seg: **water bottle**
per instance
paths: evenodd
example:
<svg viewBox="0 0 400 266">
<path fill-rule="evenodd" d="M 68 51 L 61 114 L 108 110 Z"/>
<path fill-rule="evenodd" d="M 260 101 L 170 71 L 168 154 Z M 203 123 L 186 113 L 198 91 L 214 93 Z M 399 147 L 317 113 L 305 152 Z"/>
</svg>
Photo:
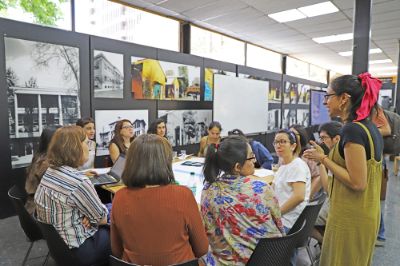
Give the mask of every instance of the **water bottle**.
<svg viewBox="0 0 400 266">
<path fill-rule="evenodd" d="M 188 186 L 191 190 L 193 193 L 195 197 L 196 195 L 197 184 L 196 181 L 195 172 L 190 172 L 190 174 L 188 182 Z"/>
</svg>

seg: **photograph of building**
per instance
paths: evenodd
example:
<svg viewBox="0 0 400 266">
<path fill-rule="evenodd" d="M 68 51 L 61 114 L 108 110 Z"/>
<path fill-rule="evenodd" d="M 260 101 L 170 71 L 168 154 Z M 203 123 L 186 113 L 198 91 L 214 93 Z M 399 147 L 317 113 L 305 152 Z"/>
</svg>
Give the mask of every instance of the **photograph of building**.
<svg viewBox="0 0 400 266">
<path fill-rule="evenodd" d="M 297 124 L 296 120 L 297 118 L 296 109 L 285 109 L 283 115 L 282 128 L 288 128 L 292 125 Z"/>
<path fill-rule="evenodd" d="M 291 104 L 296 104 L 298 100 L 298 85 L 300 84 L 290 82 L 286 82 L 285 84 L 284 95 L 284 103 Z"/>
<path fill-rule="evenodd" d="M 274 109 L 268 110 L 268 118 L 267 131 L 272 131 L 277 130 L 280 128 L 281 114 L 281 110 L 280 108 L 278 109 Z"/>
<path fill-rule="evenodd" d="M 310 113 L 309 109 L 297 109 L 297 119 L 296 123 L 301 125 L 305 127 L 308 127 L 310 123 Z"/>
<path fill-rule="evenodd" d="M 297 98 L 298 102 L 296 103 L 301 104 L 309 105 L 310 103 L 310 85 L 302 84 L 298 84 L 298 94 L 297 92 L 298 97 Z"/>
<path fill-rule="evenodd" d="M 110 142 L 114 135 L 114 131 L 115 125 L 118 121 L 123 119 L 127 119 L 131 121 L 134 127 L 134 135 L 137 136 L 146 133 L 148 124 L 148 110 L 96 110 L 95 113 L 96 137 L 96 141 L 97 147 L 96 152 L 96 156 L 101 156 L 109 154 L 108 147 Z"/>
<path fill-rule="evenodd" d="M 6 73 L 8 104 L 9 132 L 12 168 L 24 167 L 30 164 L 33 154 L 38 145 L 38 140 L 42 131 L 46 126 L 75 124 L 80 115 L 80 109 L 79 92 L 80 88 L 79 73 L 79 48 L 47 43 L 30 41 L 5 37 Z"/>
<path fill-rule="evenodd" d="M 121 54 L 95 50 L 94 53 L 93 65 L 94 71 L 94 97 L 99 98 L 123 98 L 123 91 L 124 86 L 123 78 L 124 80 L 123 69 L 123 55 Z"/>
<path fill-rule="evenodd" d="M 167 62 L 151 59 L 132 57 L 131 58 L 132 89 L 133 97 L 136 99 L 148 99 L 171 100 L 177 100 L 200 101 L 200 67 Z"/>
<path fill-rule="evenodd" d="M 206 134 L 208 125 L 212 120 L 212 110 L 158 110 L 158 117 L 163 119 L 166 123 L 167 131 L 167 137 L 170 142 L 174 147 L 184 145 L 199 143 L 202 137 Z"/>
</svg>

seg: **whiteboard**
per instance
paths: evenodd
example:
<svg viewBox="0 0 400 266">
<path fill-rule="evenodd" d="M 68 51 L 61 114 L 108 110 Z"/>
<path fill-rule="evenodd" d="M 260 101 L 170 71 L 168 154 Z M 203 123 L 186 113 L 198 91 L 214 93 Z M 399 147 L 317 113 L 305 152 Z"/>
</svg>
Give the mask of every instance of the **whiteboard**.
<svg viewBox="0 0 400 266">
<path fill-rule="evenodd" d="M 222 135 L 226 136 L 229 131 L 236 128 L 240 129 L 246 134 L 253 133 L 266 132 L 268 123 L 268 95 L 269 83 L 270 82 L 222 75 L 214 75 L 214 91 L 213 114 L 213 120 L 221 123 L 223 130 Z"/>
</svg>

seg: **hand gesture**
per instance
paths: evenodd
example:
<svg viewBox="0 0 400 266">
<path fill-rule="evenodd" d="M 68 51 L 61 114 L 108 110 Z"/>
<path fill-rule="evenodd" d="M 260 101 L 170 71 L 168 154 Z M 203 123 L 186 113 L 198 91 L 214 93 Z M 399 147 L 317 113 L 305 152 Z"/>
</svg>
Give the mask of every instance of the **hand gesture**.
<svg viewBox="0 0 400 266">
<path fill-rule="evenodd" d="M 313 161 L 321 162 L 327 155 L 324 154 L 324 150 L 315 142 L 314 141 L 310 141 L 310 143 L 312 146 L 312 148 L 305 151 L 304 150 L 303 156 L 308 159 L 315 160 Z"/>
</svg>

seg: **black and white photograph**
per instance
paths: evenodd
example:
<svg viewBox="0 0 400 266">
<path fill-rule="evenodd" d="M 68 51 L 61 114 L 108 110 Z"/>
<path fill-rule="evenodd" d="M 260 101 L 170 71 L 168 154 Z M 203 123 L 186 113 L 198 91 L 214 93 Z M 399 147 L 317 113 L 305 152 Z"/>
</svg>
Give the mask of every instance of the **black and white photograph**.
<svg viewBox="0 0 400 266">
<path fill-rule="evenodd" d="M 296 119 L 297 118 L 296 109 L 286 109 L 284 110 L 283 119 L 282 128 L 288 128 L 292 125 L 297 124 Z"/>
<path fill-rule="evenodd" d="M 8 104 L 9 132 L 12 168 L 24 167 L 30 164 L 34 152 L 38 147 L 39 136 L 45 127 L 55 125 L 66 125 L 75 124 L 80 115 L 80 103 L 79 99 L 80 83 L 79 49 L 75 47 L 5 37 L 6 73 Z"/>
<path fill-rule="evenodd" d="M 207 126 L 212 122 L 212 110 L 158 110 L 158 117 L 163 119 L 166 123 L 167 131 L 166 135 L 172 146 L 179 146 L 191 144 L 199 143 L 202 137 L 206 135 L 207 130 Z"/>
<path fill-rule="evenodd" d="M 94 98 L 123 98 L 124 79 L 123 68 L 123 54 L 113 53 L 104 51 L 94 50 L 93 64 L 94 72 Z"/>
<path fill-rule="evenodd" d="M 296 123 L 301 125 L 308 128 L 310 119 L 309 114 L 309 109 L 297 109 L 297 119 Z"/>
<path fill-rule="evenodd" d="M 277 109 L 272 109 L 268 110 L 268 118 L 267 131 L 272 131 L 276 130 L 280 128 L 281 114 L 281 109 L 279 108 Z"/>
<path fill-rule="evenodd" d="M 300 84 L 290 82 L 286 82 L 285 84 L 284 97 L 284 103 L 291 104 L 296 104 L 298 100 L 297 95 L 298 97 L 298 85 Z"/>
<path fill-rule="evenodd" d="M 108 147 L 111 140 L 114 136 L 114 131 L 116 123 L 120 120 L 124 119 L 128 119 L 132 123 L 134 131 L 134 136 L 138 136 L 147 132 L 148 124 L 148 110 L 96 110 L 95 113 L 96 140 L 96 156 L 108 155 L 109 153 Z"/>
</svg>

